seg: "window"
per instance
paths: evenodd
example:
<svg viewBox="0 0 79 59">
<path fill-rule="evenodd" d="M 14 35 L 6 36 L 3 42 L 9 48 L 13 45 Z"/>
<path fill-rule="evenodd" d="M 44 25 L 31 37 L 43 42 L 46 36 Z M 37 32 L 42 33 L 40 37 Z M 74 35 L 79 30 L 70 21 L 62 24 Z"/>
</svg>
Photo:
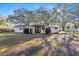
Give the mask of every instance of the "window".
<svg viewBox="0 0 79 59">
<path fill-rule="evenodd" d="M 57 27 L 55 27 L 55 30 L 57 30 Z"/>
<path fill-rule="evenodd" d="M 18 28 L 21 30 L 22 30 L 22 28 Z"/>
</svg>

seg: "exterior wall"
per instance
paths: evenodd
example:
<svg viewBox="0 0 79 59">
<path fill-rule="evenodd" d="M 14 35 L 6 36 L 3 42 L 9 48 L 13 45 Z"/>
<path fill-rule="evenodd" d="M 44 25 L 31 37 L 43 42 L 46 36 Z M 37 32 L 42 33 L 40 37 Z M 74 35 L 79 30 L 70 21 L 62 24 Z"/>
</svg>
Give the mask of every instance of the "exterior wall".
<svg viewBox="0 0 79 59">
<path fill-rule="evenodd" d="M 23 32 L 23 28 L 21 28 L 17 27 L 16 29 L 15 27 L 15 32 Z"/>
<path fill-rule="evenodd" d="M 75 29 L 75 28 L 71 29 L 66 29 L 66 31 L 70 31 L 79 32 L 79 28 Z"/>
<path fill-rule="evenodd" d="M 76 29 L 74 30 L 79 32 L 79 28 Z"/>
<path fill-rule="evenodd" d="M 42 29 L 42 26 L 41 28 L 41 33 L 45 33 L 45 29 Z"/>
<path fill-rule="evenodd" d="M 55 28 L 51 28 L 51 33 L 54 33 L 58 31 L 59 30 L 55 30 Z"/>
<path fill-rule="evenodd" d="M 54 25 L 50 25 L 51 33 L 56 33 L 62 31 L 62 28 L 60 24 L 52 24 Z M 57 28 L 57 29 L 56 30 L 56 28 Z"/>
<path fill-rule="evenodd" d="M 45 30 L 41 30 L 41 33 L 45 33 Z"/>
<path fill-rule="evenodd" d="M 54 27 L 53 27 L 49 28 L 51 29 L 51 33 L 55 33 L 61 31 L 63 29 L 58 27 L 57 28 L 56 30 Z"/>
</svg>

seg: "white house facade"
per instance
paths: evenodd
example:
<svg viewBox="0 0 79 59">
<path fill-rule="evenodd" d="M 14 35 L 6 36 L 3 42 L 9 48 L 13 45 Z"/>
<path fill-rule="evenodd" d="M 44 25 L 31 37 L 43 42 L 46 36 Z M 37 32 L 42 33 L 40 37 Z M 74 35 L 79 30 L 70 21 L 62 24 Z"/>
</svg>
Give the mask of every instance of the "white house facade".
<svg viewBox="0 0 79 59">
<path fill-rule="evenodd" d="M 17 26 L 16 25 L 14 29 L 15 31 L 16 32 L 23 32 L 24 25 L 18 25 Z"/>
<path fill-rule="evenodd" d="M 53 24 L 49 26 L 51 30 L 51 33 L 57 33 L 61 31 L 62 31 L 62 26 L 61 28 L 60 24 Z"/>
<path fill-rule="evenodd" d="M 29 30 L 32 34 L 41 33 L 41 34 L 45 33 L 45 30 L 47 27 L 43 25 L 37 24 L 32 24 L 28 26 L 23 25 L 19 25 L 15 26 L 15 32 L 24 32 L 24 28 L 27 29 L 29 28 Z M 51 24 L 53 25 L 49 25 L 49 27 L 51 31 L 51 33 L 56 33 L 61 31 L 62 30 L 62 26 L 61 28 L 60 24 Z"/>
</svg>

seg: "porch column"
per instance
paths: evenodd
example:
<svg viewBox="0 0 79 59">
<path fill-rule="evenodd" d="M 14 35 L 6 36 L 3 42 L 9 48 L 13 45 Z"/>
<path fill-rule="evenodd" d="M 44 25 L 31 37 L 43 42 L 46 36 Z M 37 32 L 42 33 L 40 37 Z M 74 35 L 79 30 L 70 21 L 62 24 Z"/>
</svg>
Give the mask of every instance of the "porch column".
<svg viewBox="0 0 79 59">
<path fill-rule="evenodd" d="M 41 33 L 44 33 L 44 31 L 41 26 Z"/>
<path fill-rule="evenodd" d="M 35 27 L 31 27 L 33 28 L 33 32 L 31 33 L 35 34 Z"/>
</svg>

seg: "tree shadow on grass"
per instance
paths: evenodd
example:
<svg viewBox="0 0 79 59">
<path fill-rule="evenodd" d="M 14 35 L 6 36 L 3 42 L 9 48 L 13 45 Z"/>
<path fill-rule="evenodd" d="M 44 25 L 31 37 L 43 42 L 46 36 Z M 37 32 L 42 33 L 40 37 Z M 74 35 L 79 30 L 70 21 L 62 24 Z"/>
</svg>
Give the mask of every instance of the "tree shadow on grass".
<svg viewBox="0 0 79 59">
<path fill-rule="evenodd" d="M 26 40 L 26 42 L 31 40 L 35 38 L 40 38 L 48 36 L 46 35 L 42 35 L 38 34 L 40 35 L 32 34 L 25 34 L 27 35 L 24 34 L 22 35 L 12 35 L 6 36 L 4 37 L 4 36 L 0 38 L 0 40 L 1 38 L 0 42 L 0 46 L 12 46 L 22 42 L 25 42 Z M 5 39 L 1 39 L 2 38 L 3 38 Z"/>
<path fill-rule="evenodd" d="M 40 44 L 39 46 L 32 47 L 28 49 L 25 49 L 21 51 L 17 52 L 17 51 L 11 54 L 8 55 L 11 56 L 33 56 L 33 54 L 39 51 L 43 48 Z"/>
<path fill-rule="evenodd" d="M 61 43 L 60 44 L 58 40 L 60 39 L 56 40 L 57 37 L 56 37 L 50 42 L 48 42 L 46 38 L 43 39 L 45 43 L 45 45 L 49 47 L 49 51 L 44 55 L 53 56 L 78 56 L 79 54 L 79 52 L 75 50 L 74 51 L 71 47 L 71 44 L 70 44 L 74 39 L 76 36 L 74 35 L 68 34 L 70 35 L 67 34 L 67 36 L 65 34 L 65 37 L 64 38 L 60 38 L 64 41 Z M 67 38 L 68 35 L 69 36 L 68 39 Z M 53 45 L 56 44 L 56 46 Z"/>
</svg>

